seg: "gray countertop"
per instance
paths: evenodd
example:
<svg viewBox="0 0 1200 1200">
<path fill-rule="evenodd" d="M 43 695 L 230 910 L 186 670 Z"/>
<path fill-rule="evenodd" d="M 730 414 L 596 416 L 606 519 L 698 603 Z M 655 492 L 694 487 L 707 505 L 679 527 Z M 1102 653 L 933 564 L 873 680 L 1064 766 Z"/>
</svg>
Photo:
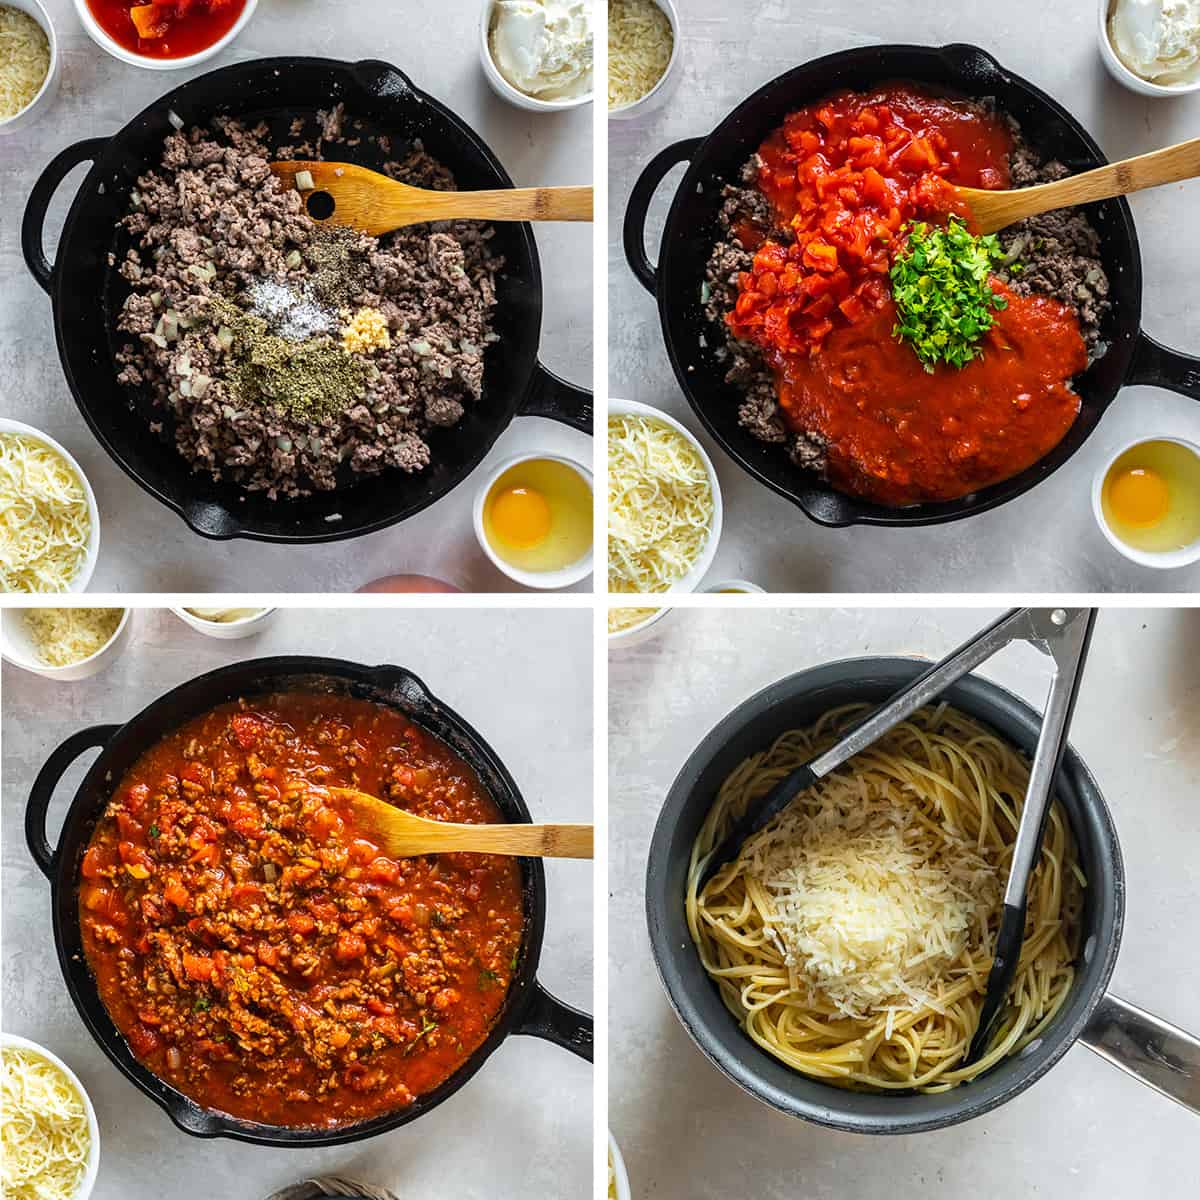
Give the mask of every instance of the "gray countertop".
<svg viewBox="0 0 1200 1200">
<path fill-rule="evenodd" d="M 220 642 L 199 635 L 166 610 L 139 610 L 130 645 L 108 670 L 88 682 L 57 684 L 3 665 L 3 1028 L 48 1046 L 77 1071 L 95 1104 L 101 1125 L 101 1167 L 93 1200 L 210 1200 L 211 1196 L 258 1200 L 279 1187 L 318 1173 L 337 1173 L 385 1187 L 414 1200 L 500 1200 L 504 1197 L 586 1195 L 592 1175 L 592 1068 L 572 1054 L 534 1037 L 511 1036 L 459 1093 L 418 1122 L 365 1142 L 321 1151 L 288 1151 L 193 1139 L 176 1130 L 163 1112 L 120 1076 L 88 1035 L 66 993 L 54 952 L 47 883 L 29 857 L 21 832 L 27 791 L 47 754 L 69 734 L 92 724 L 124 721 L 173 686 L 229 662 L 272 654 L 309 653 L 372 663 L 389 661 L 409 667 L 486 738 L 513 774 L 536 820 L 591 821 L 592 649 L 590 614 L 582 611 L 363 611 L 291 609 L 255 640 Z M 547 862 L 548 927 L 538 976 L 552 993 L 587 1012 L 593 1009 L 592 871 L 589 863 Z M 84 766 L 75 766 L 58 791 L 49 823 L 52 841 Z"/>
<path fill-rule="evenodd" d="M 848 1200 L 884 1196 L 1135 1197 L 1187 1200 L 1197 1194 L 1196 1118 L 1078 1046 L 1029 1090 L 985 1117 L 936 1133 L 884 1140 L 838 1133 L 784 1117 L 747 1096 L 705 1059 L 673 1015 L 657 978 L 646 934 L 643 886 L 649 840 L 664 794 L 702 735 L 742 700 L 784 675 L 839 658 L 881 654 L 944 655 L 995 615 L 997 610 L 754 609 L 736 614 L 679 609 L 665 617 L 655 639 L 609 657 L 609 1022 L 609 1124 L 625 1154 L 635 1199 L 699 1200 L 746 1196 L 764 1200 Z M 1105 610 L 1099 618 L 1070 740 L 1096 777 L 1112 811 L 1125 858 L 1128 907 L 1123 942 L 1112 984 L 1114 993 L 1200 1035 L 1200 948 L 1196 936 L 1196 869 L 1200 845 L 1200 682 L 1194 666 L 1200 653 L 1200 610 Z M 1049 681 L 1048 660 L 1028 646 L 1015 646 L 990 661 L 981 672 L 1041 708 Z"/>
<path fill-rule="evenodd" d="M 609 394 L 662 407 L 697 432 L 716 463 L 725 502 L 725 527 L 710 579 L 745 578 L 775 592 L 1194 591 L 1200 584 L 1200 565 L 1168 573 L 1137 567 L 1112 550 L 1092 520 L 1090 480 L 1109 454 L 1138 437 L 1169 433 L 1200 442 L 1200 406 L 1188 398 L 1149 387 L 1125 388 L 1085 446 L 1046 483 L 999 509 L 964 522 L 917 530 L 823 529 L 740 470 L 704 433 L 678 387 L 664 347 L 654 302 L 632 275 L 621 247 L 621 225 L 632 184 L 655 153 L 680 139 L 707 134 L 741 101 L 767 81 L 812 57 L 877 43 L 976 43 L 1059 100 L 1090 130 L 1111 160 L 1127 157 L 1200 135 L 1200 94 L 1167 101 L 1139 97 L 1112 81 L 1103 68 L 1097 47 L 1097 0 L 1047 5 L 1036 0 L 931 2 L 888 0 L 849 6 L 841 0 L 741 0 L 679 0 L 684 38 L 681 78 L 664 107 L 633 122 L 610 122 L 609 267 Z M 1141 243 L 1145 281 L 1143 325 L 1150 334 L 1169 345 L 1200 354 L 1197 277 L 1200 273 L 1200 239 L 1194 237 L 1200 182 L 1166 187 L 1130 198 Z M 651 213 L 647 243 L 653 261 L 670 199 L 683 170 L 677 167 L 663 184 Z"/>
<path fill-rule="evenodd" d="M 30 423 L 59 440 L 77 457 L 96 491 L 102 520 L 102 553 L 90 590 L 109 592 L 200 591 L 350 591 L 379 576 L 401 572 L 428 573 L 475 592 L 519 590 L 485 558 L 474 538 L 470 507 L 485 470 L 516 454 L 542 450 L 592 463 L 592 438 L 543 418 L 519 418 L 506 430 L 473 476 L 435 506 L 397 527 L 351 541 L 302 548 L 204 540 L 135 485 L 95 441 L 76 408 L 59 365 L 49 301 L 26 269 L 19 248 L 19 221 L 31 187 L 52 156 L 75 141 L 116 132 L 147 104 L 191 76 L 247 59 L 279 54 L 314 55 L 344 59 L 385 58 L 405 70 L 416 84 L 449 106 L 489 144 L 518 186 L 586 184 L 592 180 L 592 107 L 551 115 L 521 111 L 494 95 L 483 76 L 476 43 L 481 0 L 451 0 L 434 8 L 375 0 L 360 0 L 351 7 L 333 0 L 263 0 L 248 26 L 231 46 L 199 68 L 165 73 L 122 64 L 95 45 L 85 33 L 70 0 L 45 0 L 57 30 L 62 61 L 61 93 L 30 127 L 0 138 L 0 393 L 0 414 Z M 582 387 L 592 385 L 592 225 L 542 225 L 536 231 L 544 279 L 542 359 L 551 370 Z M 48 224 L 47 248 L 51 259 L 61 224 L 85 168 L 77 168 L 59 189 Z"/>
</svg>

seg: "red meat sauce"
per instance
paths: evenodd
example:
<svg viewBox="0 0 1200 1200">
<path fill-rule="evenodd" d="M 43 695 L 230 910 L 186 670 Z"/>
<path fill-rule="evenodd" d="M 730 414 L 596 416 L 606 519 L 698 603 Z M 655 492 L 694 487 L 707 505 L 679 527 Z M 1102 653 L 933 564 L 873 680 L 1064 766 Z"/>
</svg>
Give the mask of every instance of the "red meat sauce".
<svg viewBox="0 0 1200 1200">
<path fill-rule="evenodd" d="M 187 57 L 208 48 L 226 34 L 237 21 L 245 7 L 246 0 L 87 0 L 88 7 L 99 26 L 123 48 L 143 56 L 166 59 Z"/>
<path fill-rule="evenodd" d="M 461 822 L 496 822 L 502 816 L 469 767 L 437 739 L 390 708 L 347 697 L 297 692 L 222 706 L 180 728 L 142 756 L 119 784 L 83 858 L 79 903 L 85 953 L 104 1005 L 138 1061 L 203 1107 L 261 1123 L 294 1127 L 338 1127 L 402 1108 L 452 1075 L 488 1037 L 516 970 L 523 928 L 522 888 L 516 860 L 468 853 L 390 860 L 349 815 L 322 794 L 321 785 L 359 788 L 426 818 Z"/>
<path fill-rule="evenodd" d="M 734 233 L 755 254 L 752 269 L 740 277 L 737 303 L 726 319 L 735 335 L 758 345 L 775 374 L 783 419 L 792 431 L 818 435 L 826 444 L 829 481 L 841 490 L 890 506 L 955 499 L 1021 472 L 1056 446 L 1075 420 L 1080 402 L 1068 382 L 1087 365 L 1086 351 L 1075 311 L 1053 299 L 1015 295 L 994 281 L 1009 303 L 982 344 L 983 356 L 962 369 L 941 365 L 930 375 L 912 350 L 896 341 L 889 272 L 909 220 L 943 223 L 960 210 L 952 187 L 1003 188 L 1008 186 L 1012 137 L 1003 120 L 968 101 L 930 94 L 911 84 L 893 83 L 866 94 L 843 92 L 792 113 L 762 146 L 758 185 L 770 202 L 776 222 L 794 233 L 790 244 L 744 222 Z"/>
</svg>

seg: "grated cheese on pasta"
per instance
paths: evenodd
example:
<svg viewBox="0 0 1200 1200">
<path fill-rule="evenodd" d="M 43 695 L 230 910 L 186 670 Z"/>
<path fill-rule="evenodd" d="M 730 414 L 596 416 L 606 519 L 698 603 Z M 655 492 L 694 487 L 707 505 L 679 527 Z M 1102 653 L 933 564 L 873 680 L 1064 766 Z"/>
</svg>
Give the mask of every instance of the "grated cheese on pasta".
<svg viewBox="0 0 1200 1200">
<path fill-rule="evenodd" d="M 28 14 L 9 5 L 0 4 L 0 122 L 13 117 L 29 105 L 41 89 L 50 68 L 50 54 L 48 38 L 42 27 Z"/>
<path fill-rule="evenodd" d="M 674 37 L 670 22 L 663 10 L 651 0 L 609 0 L 608 13 L 608 103 L 610 109 L 633 103 L 647 94 L 656 86 L 668 67 L 674 48 Z"/>
</svg>

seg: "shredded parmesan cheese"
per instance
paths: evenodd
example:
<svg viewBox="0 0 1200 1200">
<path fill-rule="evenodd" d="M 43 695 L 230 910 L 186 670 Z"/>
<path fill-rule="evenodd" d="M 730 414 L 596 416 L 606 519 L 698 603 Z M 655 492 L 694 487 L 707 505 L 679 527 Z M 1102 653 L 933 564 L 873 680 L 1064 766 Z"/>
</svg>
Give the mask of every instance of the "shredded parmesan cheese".
<svg viewBox="0 0 1200 1200">
<path fill-rule="evenodd" d="M 8 5 L 0 5 L 0 121 L 14 117 L 32 102 L 44 83 L 50 68 L 50 51 L 47 35 L 40 25 L 28 14 Z"/>
<path fill-rule="evenodd" d="M 609 587 L 612 592 L 664 592 L 686 575 L 704 551 L 715 511 L 713 493 L 706 466 L 690 442 L 671 426 L 655 419 L 630 414 L 608 418 L 608 517 Z"/>
<path fill-rule="evenodd" d="M 113 637 L 123 615 L 124 609 L 86 608 L 31 608 L 24 611 L 25 623 L 33 643 L 38 660 L 46 666 L 62 667 L 74 664 L 92 656 L 105 646 Z"/>
<path fill-rule="evenodd" d="M 5 1200 L 75 1200 L 86 1172 L 91 1147 L 89 1125 L 85 1105 L 77 1089 L 58 1067 L 40 1055 L 21 1047 L 3 1048 L 3 1110 L 0 1119 L 0 1141 L 3 1153 L 0 1163 L 0 1192 Z"/>
<path fill-rule="evenodd" d="M 669 18 L 653 0 L 609 0 L 608 11 L 609 30 L 608 35 L 608 102 L 610 110 L 638 101 L 655 87 L 667 69 L 674 49 L 674 37 Z"/>
<path fill-rule="evenodd" d="M 608 615 L 608 633 L 612 634 L 624 632 L 642 625 L 661 610 L 657 608 L 638 607 L 636 608 L 610 608 Z"/>
<path fill-rule="evenodd" d="M 79 477 L 61 455 L 40 440 L 16 433 L 0 433 L 0 592 L 65 592 L 85 564 L 91 528 L 91 519 L 85 490 Z"/>
<path fill-rule="evenodd" d="M 793 805 L 769 832 L 747 847 L 747 875 L 766 890 L 774 917 L 765 931 L 785 958 L 793 987 L 817 1006 L 823 1001 L 848 1018 L 857 1019 L 930 1007 L 939 1012 L 938 985 L 953 982 L 953 965 L 966 947 L 986 944 L 989 917 L 1001 902 L 1000 883 L 994 867 L 978 855 L 973 844 L 951 838 L 922 819 L 919 810 L 836 783 L 823 794 L 818 808 Z"/>
</svg>

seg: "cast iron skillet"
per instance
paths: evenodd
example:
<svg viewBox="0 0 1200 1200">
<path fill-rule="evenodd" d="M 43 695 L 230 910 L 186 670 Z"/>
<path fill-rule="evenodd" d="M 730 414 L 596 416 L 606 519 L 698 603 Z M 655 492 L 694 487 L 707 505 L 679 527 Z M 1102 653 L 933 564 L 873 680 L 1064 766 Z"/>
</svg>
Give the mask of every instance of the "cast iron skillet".
<svg viewBox="0 0 1200 1200">
<path fill-rule="evenodd" d="M 1119 949 L 1125 906 L 1125 874 L 1116 833 L 1098 784 L 1072 748 L 1065 753 L 1056 791 L 1075 835 L 1087 880 L 1080 959 L 1074 983 L 1055 1021 L 1041 1038 L 968 1084 L 938 1094 L 851 1092 L 805 1077 L 764 1052 L 741 1031 L 703 969 L 686 923 L 684 895 L 691 847 L 724 779 L 746 756 L 760 751 L 787 730 L 808 725 L 829 709 L 852 702 L 881 702 L 930 665 L 917 659 L 861 658 L 830 663 L 783 679 L 746 700 L 705 736 L 673 782 L 658 820 L 649 851 L 646 890 L 647 917 L 652 951 L 671 1006 L 696 1044 L 723 1073 L 756 1098 L 786 1114 L 845 1131 L 884 1134 L 920 1132 L 948 1126 L 981 1115 L 1018 1095 L 1054 1066 L 1078 1039 L 1161 1092 L 1200 1113 L 1200 1041 L 1105 992 Z M 1042 718 L 1014 694 L 975 675 L 949 688 L 944 698 L 1032 755 Z"/>
<path fill-rule="evenodd" d="M 1085 441 L 1123 385 L 1160 385 L 1200 400 L 1200 360 L 1166 349 L 1140 330 L 1142 279 L 1137 238 L 1128 204 L 1121 198 L 1089 206 L 1089 214 L 1099 233 L 1114 306 L 1101 331 L 1111 349 L 1075 382 L 1082 401 L 1080 415 L 1061 443 L 1038 463 L 1012 478 L 955 501 L 889 508 L 834 491 L 819 476 L 796 467 L 781 447 L 760 443 L 737 424 L 740 390 L 724 382 L 725 369 L 715 356 L 720 340 L 704 317 L 700 297 L 707 261 L 716 237 L 723 185 L 737 180 L 743 164 L 788 113 L 837 89 L 862 89 L 889 79 L 908 79 L 978 98 L 995 97 L 1003 110 L 1015 117 L 1041 156 L 1059 159 L 1074 173 L 1105 163 L 1101 149 L 1074 118 L 1044 92 L 1002 68 L 990 55 L 971 45 L 952 45 L 941 48 L 895 45 L 857 49 L 818 58 L 771 81 L 734 109 L 708 137 L 687 139 L 664 150 L 645 168 L 632 191 L 624 223 L 625 254 L 636 276 L 657 298 L 664 340 L 681 388 L 710 434 L 739 465 L 821 524 L 911 526 L 941 523 L 986 511 L 1029 490 L 1063 464 Z M 664 230 L 657 270 L 647 260 L 644 235 L 647 210 L 664 176 L 681 161 L 690 164 L 675 194 Z"/>
<path fill-rule="evenodd" d="M 447 744 L 471 766 L 508 821 L 529 822 L 530 816 L 514 780 L 483 738 L 456 713 L 436 699 L 415 675 L 397 666 L 367 667 L 335 659 L 289 656 L 240 662 L 205 674 L 168 692 L 123 725 L 97 725 L 72 735 L 50 755 L 31 789 L 26 815 L 26 837 L 32 855 L 51 882 L 53 928 L 60 966 L 71 998 L 98 1045 L 123 1074 L 164 1109 L 181 1130 L 200 1137 L 223 1136 L 260 1145 L 315 1147 L 358 1141 L 409 1123 L 437 1107 L 466 1083 L 510 1034 L 530 1034 L 554 1042 L 591 1062 L 593 1019 L 553 998 L 536 980 L 546 912 L 545 876 L 540 859 L 521 859 L 525 924 L 519 964 L 503 1008 L 489 1037 L 460 1069 L 437 1088 L 402 1110 L 340 1129 L 289 1129 L 250 1122 L 202 1108 L 161 1080 L 136 1060 L 104 1009 L 84 956 L 77 907 L 78 870 L 92 833 L 118 781 L 140 755 L 188 720 L 239 697 L 289 690 L 313 690 L 347 694 L 398 709 Z M 59 779 L 80 754 L 96 746 L 103 748 L 74 795 L 56 848 L 50 849 L 45 828 L 46 812 Z"/>
<path fill-rule="evenodd" d="M 195 531 L 210 538 L 243 537 L 281 543 L 312 543 L 350 538 L 392 525 L 435 503 L 471 474 L 515 415 L 547 416 L 591 433 L 591 395 L 548 372 L 537 359 L 542 309 L 542 286 L 537 250 L 528 224 L 497 223 L 494 246 L 507 262 L 498 284 L 494 328 L 501 339 L 487 350 L 482 401 L 470 406 L 459 426 L 431 434 L 432 464 L 416 475 L 393 470 L 366 479 L 348 475 L 345 486 L 298 500 L 273 500 L 189 470 L 169 440 L 151 433 L 148 422 L 164 417 L 143 394 L 130 405 L 130 392 L 117 383 L 112 355 L 126 340 L 115 329 L 116 316 L 129 288 L 107 261 L 111 250 L 119 263 L 131 242 L 115 230 L 138 176 L 158 163 L 172 111 L 190 128 L 226 114 L 252 123 L 267 120 L 275 145 L 298 141 L 288 131 L 294 116 L 305 120 L 305 137 L 316 132 L 315 113 L 344 100 L 348 116 L 363 121 L 362 143 L 346 152 L 363 165 L 379 169 L 388 158 L 401 158 L 416 138 L 454 174 L 460 189 L 509 188 L 513 182 L 484 142 L 448 108 L 419 90 L 396 68 L 379 61 L 348 63 L 325 59 L 285 57 L 231 65 L 189 81 L 156 101 L 111 138 L 92 138 L 66 148 L 51 161 L 31 191 L 22 226 L 22 247 L 28 268 L 52 299 L 60 358 L 77 405 L 101 444 L 135 482 L 182 516 Z M 84 161 L 93 163 L 68 212 L 53 268 L 44 255 L 42 239 L 47 206 L 67 173 Z M 392 154 L 384 154 L 367 135 L 389 134 Z"/>
</svg>

